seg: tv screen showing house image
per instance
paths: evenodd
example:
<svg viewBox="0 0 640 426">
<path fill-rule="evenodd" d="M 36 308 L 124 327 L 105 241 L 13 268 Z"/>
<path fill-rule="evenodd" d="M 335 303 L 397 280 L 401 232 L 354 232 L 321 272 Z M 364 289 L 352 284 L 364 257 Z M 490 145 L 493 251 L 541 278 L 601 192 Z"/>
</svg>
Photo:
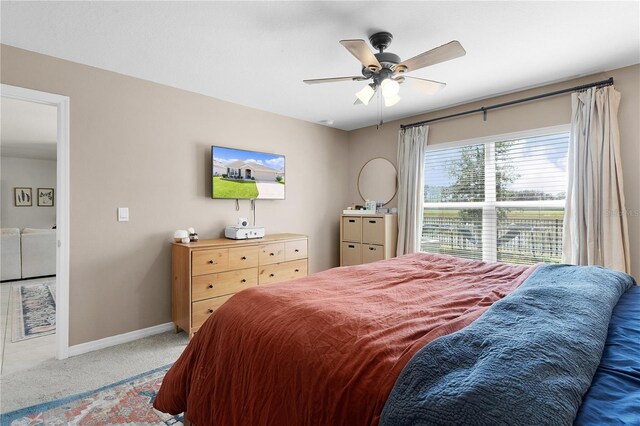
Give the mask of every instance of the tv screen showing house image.
<svg viewBox="0 0 640 426">
<path fill-rule="evenodd" d="M 285 199 L 285 157 L 282 155 L 260 152 L 236 149 L 217 146 L 211 146 L 212 168 L 212 198 L 217 199 Z"/>
</svg>

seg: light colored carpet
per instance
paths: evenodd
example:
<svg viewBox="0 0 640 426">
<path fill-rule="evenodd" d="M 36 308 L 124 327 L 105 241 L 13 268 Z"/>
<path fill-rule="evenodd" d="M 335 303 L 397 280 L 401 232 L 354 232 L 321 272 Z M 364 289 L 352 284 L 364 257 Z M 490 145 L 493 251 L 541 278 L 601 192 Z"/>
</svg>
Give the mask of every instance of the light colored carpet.
<svg viewBox="0 0 640 426">
<path fill-rule="evenodd" d="M 6 412 L 80 393 L 105 386 L 111 383 L 175 362 L 186 346 L 188 339 L 185 333 L 176 334 L 168 332 L 131 342 L 69 358 L 65 360 L 48 360 L 34 368 L 17 373 L 8 374 L 0 379 L 0 412 Z"/>
</svg>

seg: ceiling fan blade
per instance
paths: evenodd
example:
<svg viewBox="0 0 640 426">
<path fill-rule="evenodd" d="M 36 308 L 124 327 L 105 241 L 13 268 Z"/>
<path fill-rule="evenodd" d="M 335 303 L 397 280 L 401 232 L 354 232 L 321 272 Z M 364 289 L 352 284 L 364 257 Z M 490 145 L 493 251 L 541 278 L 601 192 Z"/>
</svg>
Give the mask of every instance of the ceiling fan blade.
<svg viewBox="0 0 640 426">
<path fill-rule="evenodd" d="M 403 76 L 406 82 L 413 88 L 426 94 L 431 95 L 436 93 L 445 87 L 446 83 L 439 82 L 430 80 L 412 77 L 407 76 Z"/>
<path fill-rule="evenodd" d="M 454 40 L 448 43 L 425 52 L 402 62 L 396 66 L 396 71 L 401 72 L 406 72 L 411 71 L 436 64 L 457 58 L 465 55 L 466 52 L 460 43 Z"/>
<path fill-rule="evenodd" d="M 341 40 L 340 43 L 355 57 L 361 62 L 364 67 L 372 71 L 376 71 L 382 68 L 378 60 L 370 49 L 367 45 L 365 41 L 360 39 L 354 40 Z"/>
<path fill-rule="evenodd" d="M 331 78 L 311 79 L 303 80 L 304 83 L 309 84 L 329 83 L 333 82 L 348 81 L 361 81 L 366 79 L 362 76 L 351 76 L 349 77 L 339 77 Z"/>
</svg>

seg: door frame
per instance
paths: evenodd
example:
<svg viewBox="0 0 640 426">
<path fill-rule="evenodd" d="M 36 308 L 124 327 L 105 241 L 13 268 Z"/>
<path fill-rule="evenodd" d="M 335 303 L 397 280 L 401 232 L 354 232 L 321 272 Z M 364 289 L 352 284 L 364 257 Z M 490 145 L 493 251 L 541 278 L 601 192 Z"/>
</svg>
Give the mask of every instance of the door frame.
<svg viewBox="0 0 640 426">
<path fill-rule="evenodd" d="M 56 259 L 56 359 L 63 359 L 68 357 L 69 347 L 69 245 L 70 223 L 70 97 L 5 84 L 1 84 L 0 91 L 0 97 L 38 103 L 57 107 L 57 148 L 56 221 L 57 238 Z"/>
</svg>

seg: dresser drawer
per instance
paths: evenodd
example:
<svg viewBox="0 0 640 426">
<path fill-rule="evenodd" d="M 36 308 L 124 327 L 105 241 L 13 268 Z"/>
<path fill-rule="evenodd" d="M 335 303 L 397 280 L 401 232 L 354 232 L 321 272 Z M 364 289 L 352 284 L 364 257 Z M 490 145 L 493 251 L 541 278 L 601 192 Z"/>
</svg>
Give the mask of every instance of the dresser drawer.
<svg viewBox="0 0 640 426">
<path fill-rule="evenodd" d="M 307 240 L 299 240 L 297 241 L 285 242 L 285 260 L 287 261 L 307 258 Z"/>
<path fill-rule="evenodd" d="M 259 252 L 258 246 L 251 247 L 247 247 L 229 248 L 229 259 L 228 261 L 230 270 L 237 269 L 252 268 L 258 266 Z"/>
<path fill-rule="evenodd" d="M 362 263 L 361 244 L 357 243 L 346 242 L 342 242 L 342 254 L 341 265 L 344 266 L 357 265 Z"/>
<path fill-rule="evenodd" d="M 262 265 L 278 263 L 285 261 L 285 243 L 274 243 L 260 246 L 259 259 L 259 264 Z"/>
<path fill-rule="evenodd" d="M 362 219 L 359 217 L 342 217 L 342 241 L 361 242 L 362 230 Z"/>
<path fill-rule="evenodd" d="M 250 268 L 246 269 L 192 277 L 192 301 L 197 301 L 213 297 L 236 293 L 246 288 L 258 285 L 258 268 Z"/>
<path fill-rule="evenodd" d="M 302 277 L 307 276 L 307 259 L 303 260 L 300 260 L 275 264 L 265 266 L 260 268 L 259 279 L 259 283 L 260 285 L 286 281 Z"/>
<path fill-rule="evenodd" d="M 221 296 L 203 300 L 192 303 L 192 320 L 191 329 L 195 328 L 200 327 L 213 312 L 230 298 L 234 295 L 232 294 L 229 295 Z"/>
<path fill-rule="evenodd" d="M 374 217 L 366 218 L 362 217 L 362 242 L 365 243 L 383 245 L 385 244 L 385 227 L 384 218 L 380 217 Z"/>
<path fill-rule="evenodd" d="M 214 249 L 210 250 L 200 250 L 192 252 L 192 274 L 193 276 L 225 271 L 229 269 L 228 262 L 229 253 L 228 249 Z"/>
<path fill-rule="evenodd" d="M 362 263 L 368 263 L 385 259 L 384 246 L 367 244 L 366 244 L 362 244 Z"/>
</svg>

